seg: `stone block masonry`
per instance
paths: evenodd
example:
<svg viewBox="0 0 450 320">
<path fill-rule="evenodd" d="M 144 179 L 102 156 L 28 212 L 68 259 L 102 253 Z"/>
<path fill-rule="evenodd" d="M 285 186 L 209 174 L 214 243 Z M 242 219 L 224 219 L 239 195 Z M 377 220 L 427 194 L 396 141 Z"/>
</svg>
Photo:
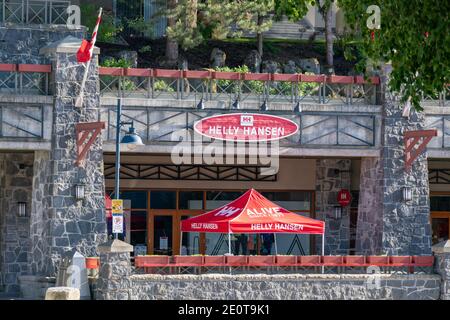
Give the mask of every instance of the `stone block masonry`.
<svg viewBox="0 0 450 320">
<path fill-rule="evenodd" d="M 0 264 L 2 272 L 0 282 L 5 292 L 12 295 L 18 295 L 20 291 L 18 276 L 30 273 L 29 263 L 31 256 L 30 225 L 30 207 L 32 195 L 33 163 L 33 153 L 0 153 Z M 18 202 L 25 202 L 27 207 L 26 217 L 18 217 Z"/>
<path fill-rule="evenodd" d="M 357 299 L 368 300 L 435 300 L 440 298 L 440 277 L 436 275 L 380 275 L 378 287 L 370 275 L 352 274 L 337 275 L 333 274 L 320 275 L 314 274 L 267 275 L 263 274 L 247 275 L 233 275 L 212 274 L 203 276 L 193 275 L 134 275 L 129 278 L 131 282 L 131 300 L 183 300 L 187 299 L 224 300 L 353 300 Z"/>
<path fill-rule="evenodd" d="M 76 53 L 82 40 L 72 37 L 67 38 L 42 48 L 40 52 L 52 63 L 54 83 L 54 100 L 51 149 L 49 153 L 37 153 L 35 164 L 43 171 L 36 171 L 35 178 L 36 219 L 33 223 L 33 247 L 36 251 L 32 263 L 33 271 L 47 275 L 54 275 L 64 252 L 76 249 L 85 256 L 97 256 L 97 245 L 106 241 L 106 227 L 104 209 L 104 182 L 102 140 L 97 139 L 88 152 L 86 161 L 79 167 L 75 166 L 77 148 L 75 128 L 76 123 L 97 121 L 99 109 L 99 87 L 97 63 L 98 59 L 96 49 L 90 68 L 84 91 L 84 102 L 82 108 L 76 108 L 73 103 L 79 94 L 85 66 L 76 62 Z M 77 201 L 75 197 L 75 184 L 85 184 L 85 199 Z"/>
<path fill-rule="evenodd" d="M 325 233 L 325 254 L 345 255 L 349 253 L 350 241 L 350 214 L 349 207 L 343 207 L 341 217 L 335 218 L 334 215 L 335 206 L 338 206 L 337 200 L 338 192 L 342 189 L 350 190 L 351 183 L 350 174 L 351 160 L 347 159 L 320 159 L 316 161 L 316 219 L 322 220 L 326 222 Z M 317 252 L 321 252 L 321 245 L 320 241 L 316 241 L 316 248 Z"/>
</svg>

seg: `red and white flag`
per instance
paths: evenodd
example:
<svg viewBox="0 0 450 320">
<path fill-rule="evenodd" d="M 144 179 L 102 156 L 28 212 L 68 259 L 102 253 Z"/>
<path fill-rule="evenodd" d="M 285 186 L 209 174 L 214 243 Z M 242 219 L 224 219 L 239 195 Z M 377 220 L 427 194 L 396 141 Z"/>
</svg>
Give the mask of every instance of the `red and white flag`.
<svg viewBox="0 0 450 320">
<path fill-rule="evenodd" d="M 101 21 L 102 12 L 102 8 L 100 8 L 98 16 L 95 27 L 93 32 L 91 41 L 90 42 L 86 40 L 83 39 L 82 43 L 77 53 L 77 61 L 80 63 L 88 62 L 91 59 L 96 40 L 98 31 L 99 25 Z"/>
</svg>

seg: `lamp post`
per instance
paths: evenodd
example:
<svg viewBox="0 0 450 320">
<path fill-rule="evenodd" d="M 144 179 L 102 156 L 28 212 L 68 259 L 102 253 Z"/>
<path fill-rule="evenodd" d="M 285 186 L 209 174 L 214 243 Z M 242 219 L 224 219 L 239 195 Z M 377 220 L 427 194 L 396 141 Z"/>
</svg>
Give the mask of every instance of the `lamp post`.
<svg viewBox="0 0 450 320">
<path fill-rule="evenodd" d="M 120 144 L 126 144 L 129 146 L 143 145 L 142 139 L 135 133 L 135 129 L 132 122 L 121 122 L 122 102 L 120 98 L 117 101 L 116 138 L 116 152 L 115 175 L 115 200 L 120 198 L 119 192 L 120 184 L 120 151 L 121 153 Z M 128 133 L 120 141 L 120 130 L 123 125 L 130 125 Z M 118 239 L 118 234 L 115 232 L 115 239 Z"/>
</svg>

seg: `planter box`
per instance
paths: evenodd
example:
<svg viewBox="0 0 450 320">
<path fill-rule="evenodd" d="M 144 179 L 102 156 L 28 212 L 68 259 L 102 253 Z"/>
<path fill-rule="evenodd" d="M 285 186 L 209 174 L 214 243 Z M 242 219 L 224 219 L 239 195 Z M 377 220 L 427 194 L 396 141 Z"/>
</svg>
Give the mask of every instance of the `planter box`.
<svg viewBox="0 0 450 320">
<path fill-rule="evenodd" d="M 163 255 L 159 256 L 155 255 L 156 256 L 139 256 L 135 257 L 135 266 L 138 267 L 150 267 L 165 266 L 169 264 L 169 256 L 165 256 Z"/>
<path fill-rule="evenodd" d="M 393 265 L 410 265 L 411 263 L 411 257 L 409 256 L 390 256 L 390 263 Z"/>
<path fill-rule="evenodd" d="M 321 265 L 321 256 L 315 255 L 312 255 L 308 256 L 298 256 L 298 264 L 304 266 L 314 266 Z"/>
<path fill-rule="evenodd" d="M 87 257 L 86 259 L 85 257 L 85 262 L 87 270 L 88 269 L 98 269 L 100 265 L 100 261 L 98 257 Z"/>
<path fill-rule="evenodd" d="M 433 266 L 434 262 L 434 256 L 413 256 L 412 259 L 415 266 Z"/>
<path fill-rule="evenodd" d="M 329 266 L 339 266 L 343 265 L 344 261 L 344 257 L 342 256 L 323 256 L 322 259 L 324 265 Z"/>
<path fill-rule="evenodd" d="M 285 255 L 277 255 L 276 258 L 276 262 L 275 260 L 276 265 L 281 266 L 293 266 L 297 265 L 297 256 L 291 255 L 293 256 Z"/>
<path fill-rule="evenodd" d="M 270 256 L 248 256 L 248 265 L 251 266 L 273 266 L 275 263 L 275 256 Z"/>
<path fill-rule="evenodd" d="M 201 266 L 203 263 L 203 256 L 185 256 L 175 255 L 173 258 L 174 263 L 175 265 L 190 266 Z"/>
<path fill-rule="evenodd" d="M 365 256 L 359 256 L 353 255 L 355 256 L 345 256 L 344 261 L 345 259 L 345 264 L 349 266 L 361 266 L 366 264 L 366 260 Z"/>
<path fill-rule="evenodd" d="M 225 256 L 204 256 L 204 266 L 221 266 L 225 265 Z"/>
<path fill-rule="evenodd" d="M 377 265 L 388 266 L 389 264 L 389 257 L 387 256 L 368 256 L 367 259 L 367 263 L 370 265 Z"/>
<path fill-rule="evenodd" d="M 247 264 L 247 256 L 225 256 L 226 264 L 229 266 L 246 266 Z"/>
</svg>

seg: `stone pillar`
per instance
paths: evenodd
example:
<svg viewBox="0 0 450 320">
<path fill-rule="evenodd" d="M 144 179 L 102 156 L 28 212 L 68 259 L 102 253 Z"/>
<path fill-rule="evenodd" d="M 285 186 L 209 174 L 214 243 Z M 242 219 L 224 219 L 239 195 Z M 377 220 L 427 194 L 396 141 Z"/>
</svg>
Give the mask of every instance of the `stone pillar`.
<svg viewBox="0 0 450 320">
<path fill-rule="evenodd" d="M 442 279 L 441 284 L 441 293 L 440 300 L 450 300 L 450 240 L 448 240 L 437 244 L 432 247 L 435 257 L 436 261 L 435 262 L 435 272 L 441 275 Z"/>
<path fill-rule="evenodd" d="M 0 260 L 1 282 L 4 291 L 11 295 L 16 295 L 20 294 L 19 276 L 30 273 L 29 264 L 31 246 L 30 243 L 30 212 L 32 188 L 31 188 L 33 173 L 33 153 L 6 153 L 0 155 Z M 18 217 L 18 202 L 26 202 L 26 216 L 22 217 Z"/>
<path fill-rule="evenodd" d="M 75 124 L 81 122 L 91 122 L 98 121 L 99 107 L 100 103 L 98 71 L 97 67 L 99 50 L 95 48 L 84 91 L 84 102 L 81 108 L 74 107 L 76 98 L 79 94 L 85 66 L 76 61 L 76 54 L 82 40 L 70 36 L 51 44 L 41 49 L 40 53 L 52 62 L 52 73 L 54 100 L 51 151 L 47 154 L 37 154 L 36 166 L 46 169 L 45 177 L 41 172 L 35 171 L 35 198 L 40 203 L 35 206 L 37 217 L 33 224 L 33 236 L 34 260 L 32 264 L 34 271 L 55 276 L 62 255 L 74 248 L 85 256 L 95 256 L 97 245 L 106 241 L 106 228 L 105 217 L 102 139 L 98 137 L 88 153 L 86 159 L 80 167 L 76 166 L 76 141 Z M 81 201 L 75 199 L 75 186 L 78 182 L 85 184 L 85 199 Z M 42 209 L 41 219 L 39 216 Z"/>
<path fill-rule="evenodd" d="M 111 240 L 97 247 L 100 254 L 100 266 L 99 277 L 97 281 L 96 294 L 96 300 L 130 300 L 132 297 L 131 282 L 130 277 L 132 270 L 130 259 L 130 254 L 133 250 L 133 246 L 120 240 Z"/>
<path fill-rule="evenodd" d="M 338 206 L 337 197 L 339 190 L 344 189 L 350 190 L 351 184 L 350 174 L 351 160 L 347 159 L 318 159 L 316 163 L 316 218 L 326 222 L 325 243 L 325 254 L 344 255 L 348 254 L 350 243 L 350 211 L 349 206 L 342 208 L 342 217 L 337 220 L 334 216 L 335 206 Z M 316 250 L 320 253 L 321 244 L 320 241 L 316 241 Z"/>
<path fill-rule="evenodd" d="M 431 237 L 428 175 L 427 155 L 426 151 L 417 158 L 413 163 L 412 169 L 408 172 L 405 171 L 405 155 L 404 132 L 411 130 L 423 130 L 425 125 L 425 113 L 412 110 L 409 119 L 402 116 L 403 107 L 396 97 L 389 92 L 387 85 L 389 70 L 386 66 L 382 79 L 383 105 L 382 134 L 382 159 L 381 166 L 383 170 L 383 220 L 382 253 L 392 255 L 431 255 Z M 413 201 L 403 202 L 402 190 L 405 185 L 413 189 Z"/>
<path fill-rule="evenodd" d="M 362 255 L 377 255 L 381 253 L 382 236 L 383 228 L 383 170 L 380 158 L 361 158 L 360 184 L 359 191 L 358 212 L 356 236 L 356 253 Z"/>
</svg>

